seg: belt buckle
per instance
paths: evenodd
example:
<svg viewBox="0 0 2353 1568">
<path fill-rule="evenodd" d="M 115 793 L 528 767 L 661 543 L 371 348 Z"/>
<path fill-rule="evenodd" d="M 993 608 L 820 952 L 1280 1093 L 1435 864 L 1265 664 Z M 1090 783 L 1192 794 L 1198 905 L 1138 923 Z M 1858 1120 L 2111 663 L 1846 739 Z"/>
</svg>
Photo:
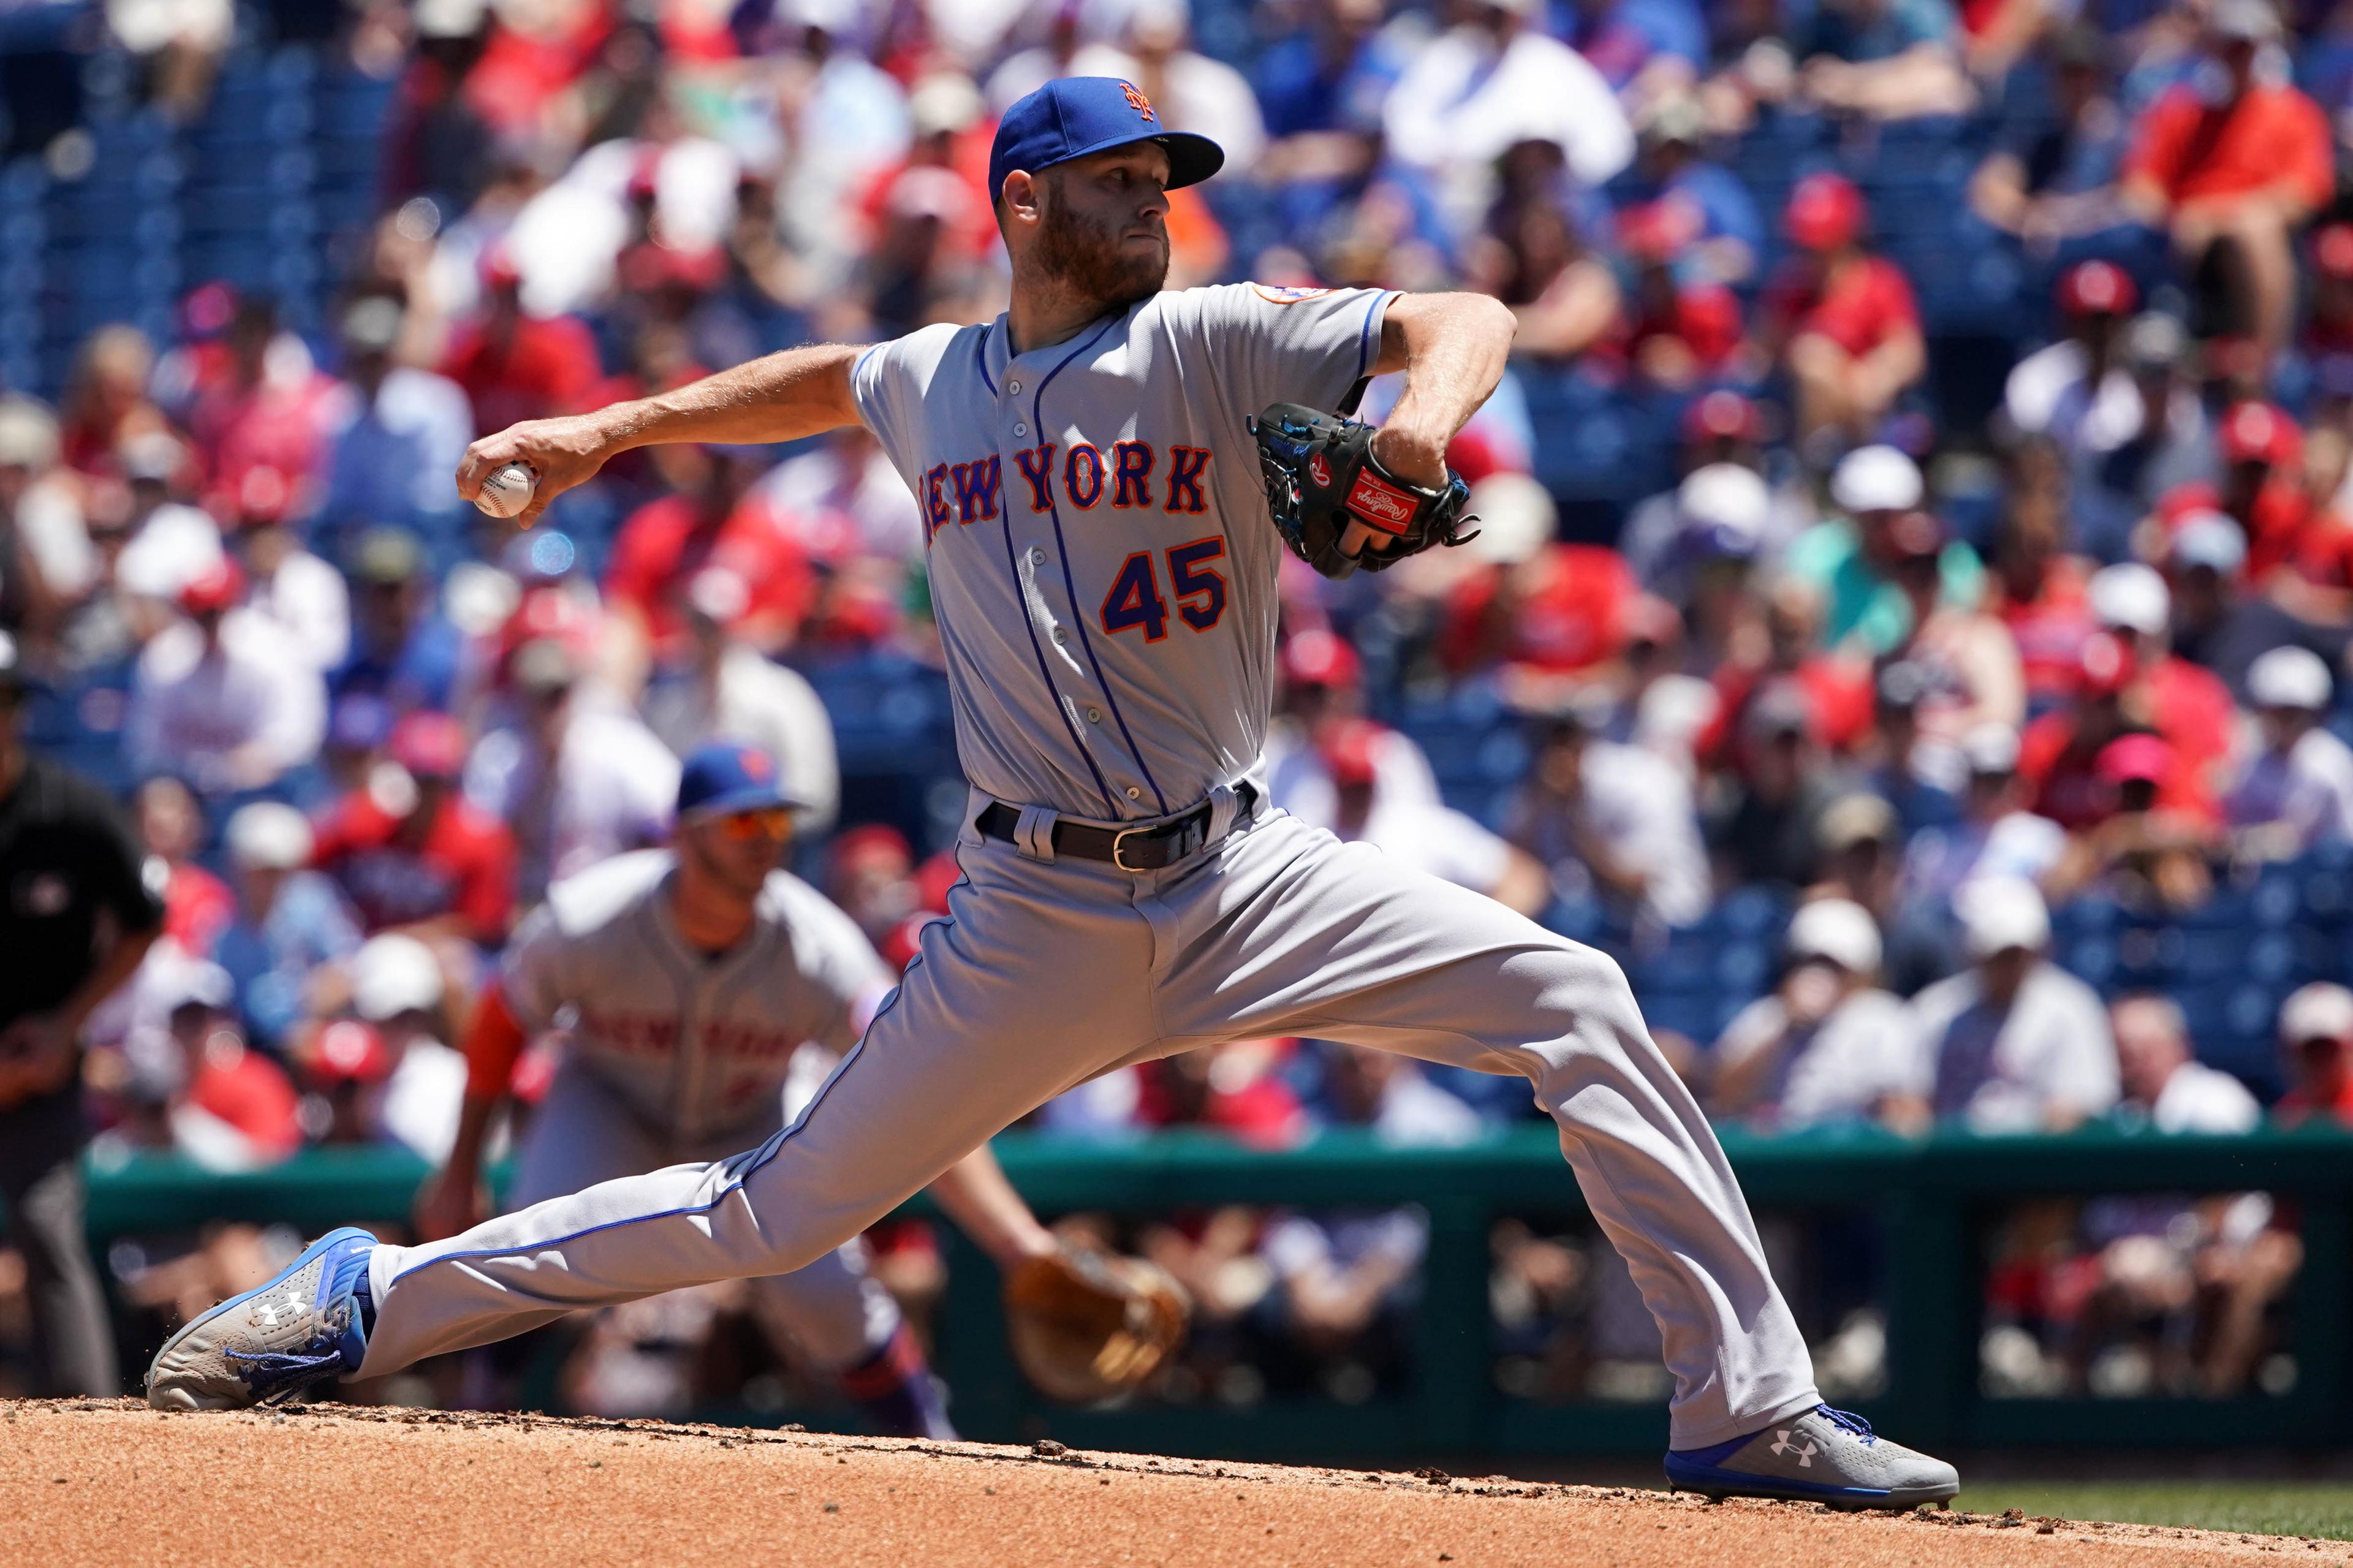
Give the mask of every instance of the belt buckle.
<svg viewBox="0 0 2353 1568">
<path fill-rule="evenodd" d="M 1127 865 L 1124 858 L 1124 846 L 1130 837 L 1147 835 L 1152 829 L 1142 827 L 1129 827 L 1116 830 L 1113 836 L 1111 859 L 1115 868 L 1131 874 L 1141 874 L 1155 868 L 1145 867 Z"/>
</svg>

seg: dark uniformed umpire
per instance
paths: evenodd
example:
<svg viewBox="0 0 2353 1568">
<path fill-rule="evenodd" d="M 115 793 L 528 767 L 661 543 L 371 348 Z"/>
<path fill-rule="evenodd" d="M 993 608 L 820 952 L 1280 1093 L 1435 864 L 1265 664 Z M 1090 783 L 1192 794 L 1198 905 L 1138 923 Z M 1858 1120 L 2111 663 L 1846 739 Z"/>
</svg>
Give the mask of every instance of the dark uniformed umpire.
<svg viewBox="0 0 2353 1568">
<path fill-rule="evenodd" d="M 0 630 L 0 1195 L 10 1236 L 26 1261 L 36 1342 L 52 1393 L 112 1395 L 120 1392 L 111 1325 L 83 1233 L 83 1190 L 79 1156 L 87 1136 L 79 1094 L 80 1028 L 91 1011 L 134 972 L 161 929 L 164 905 L 142 874 L 144 857 L 121 811 L 100 787 L 23 747 L 20 726 L 28 686 L 13 637 Z"/>
</svg>

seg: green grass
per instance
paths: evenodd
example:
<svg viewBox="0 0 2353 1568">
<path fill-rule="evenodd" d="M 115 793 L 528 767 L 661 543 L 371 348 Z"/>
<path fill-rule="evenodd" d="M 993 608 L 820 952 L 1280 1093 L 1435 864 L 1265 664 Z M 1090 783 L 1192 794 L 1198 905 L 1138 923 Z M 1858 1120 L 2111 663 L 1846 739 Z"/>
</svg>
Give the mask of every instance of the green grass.
<svg viewBox="0 0 2353 1568">
<path fill-rule="evenodd" d="M 2141 1482 L 2079 1482 L 1993 1481 L 1981 1486 L 1966 1486 L 1953 1506 L 1975 1512 L 1997 1512 L 2017 1507 L 2030 1516 L 2054 1516 L 2074 1521 L 2105 1521 L 2353 1541 L 2353 1481 L 2280 1481 L 2195 1479 Z"/>
</svg>

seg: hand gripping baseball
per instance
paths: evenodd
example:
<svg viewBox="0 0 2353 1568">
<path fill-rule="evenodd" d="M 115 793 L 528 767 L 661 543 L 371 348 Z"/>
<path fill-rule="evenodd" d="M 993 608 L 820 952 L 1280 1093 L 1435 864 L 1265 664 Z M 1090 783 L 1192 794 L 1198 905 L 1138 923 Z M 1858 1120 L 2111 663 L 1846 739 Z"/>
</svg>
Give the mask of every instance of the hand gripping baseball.
<svg viewBox="0 0 2353 1568">
<path fill-rule="evenodd" d="M 466 452 L 455 477 L 459 496 L 480 506 L 484 481 L 509 464 L 522 464 L 536 477 L 531 499 L 516 519 L 522 528 L 533 527 L 554 498 L 592 478 L 614 452 L 594 416 L 570 416 L 520 423 L 474 442 Z M 495 505 L 483 510 L 498 516 Z"/>
</svg>

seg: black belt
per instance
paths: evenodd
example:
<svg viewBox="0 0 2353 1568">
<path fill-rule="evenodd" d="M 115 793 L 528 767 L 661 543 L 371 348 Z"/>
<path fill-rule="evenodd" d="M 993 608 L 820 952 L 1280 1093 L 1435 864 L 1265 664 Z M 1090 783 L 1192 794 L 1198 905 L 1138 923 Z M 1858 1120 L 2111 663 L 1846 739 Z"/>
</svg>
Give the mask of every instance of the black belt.
<svg viewBox="0 0 2353 1568">
<path fill-rule="evenodd" d="M 1208 847 L 1213 804 L 1205 802 L 1180 815 L 1148 826 L 1112 829 L 1058 817 L 1050 837 L 1055 855 L 1107 862 L 1130 872 L 1156 870 L 1176 863 Z M 976 826 L 986 836 L 1015 844 L 1021 810 L 998 800 L 987 806 L 976 818 Z M 1233 823 L 1237 826 L 1250 818 L 1259 797 L 1255 787 L 1246 781 L 1234 786 L 1236 804 Z"/>
</svg>

